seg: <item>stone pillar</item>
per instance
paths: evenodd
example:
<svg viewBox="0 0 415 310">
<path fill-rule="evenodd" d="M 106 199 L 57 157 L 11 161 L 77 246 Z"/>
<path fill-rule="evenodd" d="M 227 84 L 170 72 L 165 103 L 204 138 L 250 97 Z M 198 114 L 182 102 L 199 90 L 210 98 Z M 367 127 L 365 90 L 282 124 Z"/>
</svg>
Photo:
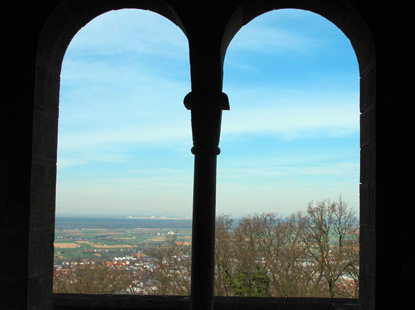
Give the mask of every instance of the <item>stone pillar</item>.
<svg viewBox="0 0 415 310">
<path fill-rule="evenodd" d="M 184 103 L 187 109 L 191 110 L 193 140 L 194 146 L 191 151 L 195 156 L 194 179 L 193 206 L 192 243 L 191 293 L 191 299 L 190 308 L 194 310 L 213 310 L 214 283 L 214 259 L 215 237 L 215 213 L 216 191 L 216 170 L 217 156 L 220 152 L 219 143 L 222 110 L 229 109 L 228 97 L 223 93 L 190 92 L 185 98 Z"/>
</svg>

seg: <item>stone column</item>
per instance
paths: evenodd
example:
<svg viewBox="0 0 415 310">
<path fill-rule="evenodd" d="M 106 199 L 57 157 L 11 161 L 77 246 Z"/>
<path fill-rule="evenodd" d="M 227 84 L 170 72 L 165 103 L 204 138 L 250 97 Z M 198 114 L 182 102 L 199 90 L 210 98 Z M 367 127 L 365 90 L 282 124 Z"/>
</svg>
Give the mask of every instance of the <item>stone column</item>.
<svg viewBox="0 0 415 310">
<path fill-rule="evenodd" d="M 194 178 L 193 207 L 192 242 L 191 294 L 190 308 L 194 310 L 213 310 L 214 283 L 214 259 L 215 237 L 215 213 L 216 191 L 216 172 L 217 156 L 220 152 L 219 143 L 222 110 L 230 109 L 227 96 L 223 93 L 191 92 L 185 98 L 184 103 L 187 109 L 191 110 L 193 140 L 194 146 L 191 151 L 195 155 Z"/>
</svg>

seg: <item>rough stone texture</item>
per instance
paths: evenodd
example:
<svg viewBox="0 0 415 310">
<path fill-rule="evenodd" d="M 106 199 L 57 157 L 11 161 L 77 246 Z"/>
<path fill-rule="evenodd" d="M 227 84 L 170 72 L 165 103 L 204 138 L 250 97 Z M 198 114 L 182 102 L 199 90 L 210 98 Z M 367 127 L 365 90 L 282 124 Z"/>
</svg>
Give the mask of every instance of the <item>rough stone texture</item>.
<svg viewBox="0 0 415 310">
<path fill-rule="evenodd" d="M 85 310 L 89 309 L 100 310 L 116 310 L 129 309 L 152 310 L 156 309 L 171 310 L 189 309 L 190 298 L 181 296 L 142 296 L 110 295 L 85 295 L 61 294 L 56 294 L 54 298 L 54 305 L 53 310 Z M 358 310 L 358 301 L 354 299 L 330 299 L 320 298 L 316 299 L 310 298 L 256 298 L 214 297 L 214 304 L 216 310 L 237 310 L 241 309 L 254 310 Z"/>
<path fill-rule="evenodd" d="M 209 1 L 209 6 L 196 1 L 154 0 L 42 0 L 24 3 L 6 0 L 3 4 L 4 16 L 2 20 L 2 102 L 0 106 L 0 205 L 2 212 L 0 219 L 0 236 L 3 249 L 8 250 L 0 259 L 2 288 L 0 302 L 0 309 L 52 309 L 52 271 L 55 185 L 56 181 L 56 149 L 60 67 L 66 47 L 78 30 L 95 17 L 111 9 L 128 8 L 150 9 L 168 18 L 185 30 L 190 40 L 192 92 L 220 92 L 222 84 L 222 66 L 227 44 L 244 23 L 267 11 L 285 7 L 307 9 L 325 16 L 338 26 L 350 38 L 358 59 L 361 78 L 361 256 L 361 295 L 359 301 L 361 309 L 397 309 L 409 301 L 415 289 L 415 253 L 412 245 L 415 235 L 412 216 L 415 163 L 415 122 L 411 110 L 415 83 L 413 50 L 408 45 L 414 29 L 411 13 L 405 2 L 396 2 L 392 5 L 366 0 L 255 0 Z M 273 302 L 265 300 L 223 300 L 217 302 L 217 309 L 247 309 L 273 306 Z M 275 309 L 307 309 L 331 307 L 323 300 L 291 300 L 278 300 Z M 158 298 L 147 305 L 149 309 L 161 308 L 171 303 L 170 299 Z M 91 309 L 101 298 L 92 298 L 82 307 Z M 333 309 L 346 309 L 344 305 L 334 304 Z M 186 302 L 176 301 L 177 306 Z"/>
</svg>

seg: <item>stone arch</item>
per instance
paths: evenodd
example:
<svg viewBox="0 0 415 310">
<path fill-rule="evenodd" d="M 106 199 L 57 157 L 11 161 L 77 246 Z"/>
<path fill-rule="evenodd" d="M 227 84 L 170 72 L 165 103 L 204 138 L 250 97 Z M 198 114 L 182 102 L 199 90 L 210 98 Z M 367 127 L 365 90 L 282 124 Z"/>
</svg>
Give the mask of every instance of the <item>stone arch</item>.
<svg viewBox="0 0 415 310">
<path fill-rule="evenodd" d="M 349 38 L 354 49 L 359 63 L 359 67 L 361 74 L 368 70 L 374 65 L 375 55 L 373 40 L 370 32 L 365 22 L 362 17 L 349 1 L 345 0 L 334 3 L 333 1 L 323 1 L 311 0 L 307 1 L 293 0 L 284 1 L 274 0 L 263 1 L 253 0 L 246 0 L 235 10 L 226 27 L 222 41 L 221 51 L 222 63 L 226 53 L 226 50 L 235 34 L 245 25 L 255 18 L 269 11 L 281 9 L 297 9 L 310 11 L 319 15 L 329 20 L 335 25 Z"/>
<path fill-rule="evenodd" d="M 130 0 L 122 1 L 111 0 L 103 2 L 98 1 L 80 2 L 65 1 L 50 14 L 43 28 L 39 41 L 37 53 L 37 62 L 48 62 L 53 66 L 60 68 L 64 54 L 70 42 L 77 32 L 89 22 L 96 17 L 100 15 L 113 10 L 128 9 L 138 9 L 151 11 L 161 15 L 168 19 L 179 27 L 186 36 L 186 31 L 182 22 L 172 7 L 163 0 L 155 1 L 144 1 L 146 0 L 132 1 Z"/>
<path fill-rule="evenodd" d="M 221 62 L 223 66 L 227 48 L 238 31 L 245 25 L 257 17 L 269 11 L 281 9 L 297 9 L 310 11 L 322 16 L 338 27 L 350 40 L 357 58 L 360 75 L 360 191 L 360 286 L 360 304 L 363 309 L 370 308 L 374 303 L 373 299 L 375 295 L 375 263 L 376 258 L 375 239 L 375 221 L 374 217 L 376 206 L 375 202 L 376 184 L 375 162 L 376 158 L 375 113 L 376 95 L 376 74 L 375 49 L 373 39 L 369 29 L 363 18 L 350 2 L 346 0 L 335 2 L 331 1 L 309 0 L 305 1 L 297 0 L 245 0 L 233 13 L 224 31 L 221 48 Z"/>
<path fill-rule="evenodd" d="M 108 11 L 122 9 L 136 9 L 149 10 L 165 17 L 181 28 L 185 32 L 183 25 L 177 14 L 164 0 L 156 1 L 123 1 L 111 0 L 109 1 L 63 1 L 49 16 L 43 27 L 39 37 L 35 62 L 35 74 L 32 147 L 32 158 L 31 177 L 29 250 L 28 257 L 30 264 L 28 273 L 32 285 L 29 289 L 29 304 L 43 304 L 49 307 L 52 303 L 53 250 L 55 215 L 57 140 L 59 108 L 60 71 L 65 52 L 71 40 L 79 30 L 94 18 Z"/>
<path fill-rule="evenodd" d="M 30 242 L 28 252 L 30 285 L 28 289 L 33 291 L 27 295 L 39 300 L 30 301 L 30 304 L 44 303 L 50 305 L 52 301 L 52 280 L 56 174 L 58 116 L 59 102 L 60 69 L 66 49 L 76 32 L 94 18 L 108 11 L 126 8 L 135 8 L 153 11 L 169 19 L 187 33 L 184 24 L 175 10 L 164 0 L 155 1 L 137 0 L 115 0 L 95 1 L 63 1 L 49 16 L 39 37 L 35 62 L 36 69 L 34 95 L 33 130 L 29 236 Z M 375 211 L 376 178 L 375 173 L 376 146 L 375 131 L 375 52 L 371 34 L 362 17 L 348 0 L 331 1 L 327 0 L 245 0 L 235 9 L 228 20 L 221 19 L 227 23 L 222 38 L 214 38 L 222 41 L 220 48 L 220 55 L 222 66 L 227 48 L 233 37 L 241 27 L 256 17 L 271 10 L 286 8 L 294 8 L 308 10 L 323 16 L 340 28 L 351 41 L 356 53 L 359 64 L 361 83 L 361 188 L 360 194 L 361 208 L 361 243 L 363 250 L 361 254 L 361 303 L 367 306 L 371 304 L 370 298 L 375 298 L 374 289 L 375 233 L 373 215 Z M 218 80 L 214 87 L 209 88 L 220 88 Z M 41 287 L 42 294 L 34 294 Z M 204 75 L 203 71 L 197 70 L 199 75 Z M 212 82 L 202 78 L 202 82 Z M 220 35 L 221 28 L 216 34 Z"/>
</svg>

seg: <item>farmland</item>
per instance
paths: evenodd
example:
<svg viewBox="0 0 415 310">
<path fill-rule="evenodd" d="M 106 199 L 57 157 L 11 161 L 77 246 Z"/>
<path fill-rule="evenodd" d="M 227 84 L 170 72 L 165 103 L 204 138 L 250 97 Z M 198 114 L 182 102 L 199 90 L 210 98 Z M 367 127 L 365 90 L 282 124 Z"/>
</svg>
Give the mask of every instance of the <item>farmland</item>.
<svg viewBox="0 0 415 310">
<path fill-rule="evenodd" d="M 186 244 L 191 244 L 191 220 L 168 220 L 146 219 L 109 219 L 105 218 L 101 219 L 91 218 L 57 218 L 55 230 L 55 264 L 59 264 L 64 261 L 89 260 L 110 260 L 118 256 L 133 255 L 142 251 L 145 246 L 165 242 L 169 235 L 176 235 L 177 240 Z"/>
</svg>

